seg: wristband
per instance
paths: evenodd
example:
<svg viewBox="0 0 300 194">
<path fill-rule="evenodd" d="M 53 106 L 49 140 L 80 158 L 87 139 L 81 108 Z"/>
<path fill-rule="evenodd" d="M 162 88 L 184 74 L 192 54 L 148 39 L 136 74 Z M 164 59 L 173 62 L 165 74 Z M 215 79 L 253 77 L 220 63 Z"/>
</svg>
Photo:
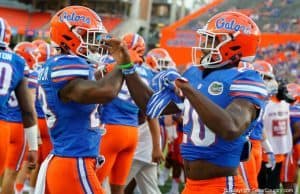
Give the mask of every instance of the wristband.
<svg viewBox="0 0 300 194">
<path fill-rule="evenodd" d="M 133 63 L 126 63 L 128 64 L 124 64 L 117 66 L 121 69 L 124 70 L 125 69 L 129 69 L 133 67 L 134 66 Z"/>
<path fill-rule="evenodd" d="M 136 71 L 136 66 L 134 66 L 128 69 L 122 69 L 122 74 L 125 75 L 130 75 L 135 73 Z"/>
<path fill-rule="evenodd" d="M 25 133 L 28 145 L 29 151 L 37 151 L 38 149 L 38 129 L 37 125 L 33 125 L 33 126 L 26 128 L 24 128 Z"/>
</svg>

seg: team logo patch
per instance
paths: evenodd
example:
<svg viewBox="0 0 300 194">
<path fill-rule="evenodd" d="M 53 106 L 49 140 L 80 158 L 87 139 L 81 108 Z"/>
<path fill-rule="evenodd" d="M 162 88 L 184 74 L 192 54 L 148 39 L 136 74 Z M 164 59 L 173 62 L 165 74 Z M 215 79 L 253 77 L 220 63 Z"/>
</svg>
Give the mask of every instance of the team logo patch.
<svg viewBox="0 0 300 194">
<path fill-rule="evenodd" d="M 218 95 L 222 94 L 223 90 L 223 83 L 215 81 L 211 83 L 208 88 L 208 93 L 212 95 Z"/>
</svg>

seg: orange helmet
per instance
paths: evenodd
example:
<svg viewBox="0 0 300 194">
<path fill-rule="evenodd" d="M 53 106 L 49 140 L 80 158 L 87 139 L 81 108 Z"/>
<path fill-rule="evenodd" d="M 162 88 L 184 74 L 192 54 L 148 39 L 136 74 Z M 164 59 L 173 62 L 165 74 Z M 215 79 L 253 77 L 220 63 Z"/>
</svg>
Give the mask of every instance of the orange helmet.
<svg viewBox="0 0 300 194">
<path fill-rule="evenodd" d="M 168 52 L 168 51 L 162 48 L 154 48 L 147 53 L 146 58 L 146 62 L 151 68 L 159 71 L 171 68 L 175 68 L 175 65 Z"/>
<path fill-rule="evenodd" d="M 126 44 L 128 49 L 131 50 L 131 49 L 135 50 L 138 54 L 139 56 L 143 56 L 145 52 L 145 42 L 143 37 L 136 33 L 127 33 L 129 34 L 125 34 L 122 39 L 125 43 Z"/>
<path fill-rule="evenodd" d="M 10 42 L 11 36 L 12 35 L 11 28 L 7 22 L 4 18 L 0 17 L 0 45 L 5 47 L 9 47 L 8 46 Z"/>
<path fill-rule="evenodd" d="M 278 93 L 278 84 L 275 78 L 275 76 L 273 72 L 273 68 L 271 64 L 266 61 L 260 60 L 253 62 L 254 71 L 255 69 L 261 76 L 264 81 L 264 83 L 269 95 L 274 95 Z"/>
<path fill-rule="evenodd" d="M 101 45 L 103 38 L 108 38 L 107 32 L 99 16 L 92 10 L 86 7 L 80 6 L 68 6 L 57 12 L 52 18 L 50 24 L 50 36 L 52 41 L 58 46 L 66 50 L 66 49 L 72 54 L 83 56 L 92 62 L 96 64 L 101 56 L 105 51 Z"/>
<path fill-rule="evenodd" d="M 198 46 L 192 48 L 192 52 L 193 62 L 196 66 L 200 66 L 204 68 L 217 68 L 228 64 L 233 63 L 240 61 L 251 62 L 255 59 L 256 52 L 260 42 L 260 30 L 252 19 L 245 15 L 238 12 L 226 11 L 227 12 L 222 12 L 212 17 L 207 23 L 203 29 L 198 29 L 196 33 L 200 36 L 197 44 Z"/>
<path fill-rule="evenodd" d="M 37 47 L 38 47 L 42 44 L 47 44 L 47 43 L 45 40 L 41 39 L 37 39 L 33 41 L 32 40 L 32 44 L 33 44 Z"/>
<path fill-rule="evenodd" d="M 253 63 L 254 70 L 255 70 L 261 74 L 263 78 L 264 77 L 266 76 L 272 79 L 276 79 L 275 78 L 273 71 L 273 68 L 271 64 L 266 61 L 262 60 L 258 60 Z"/>
<path fill-rule="evenodd" d="M 24 58 L 30 69 L 32 69 L 36 66 L 38 57 L 39 57 L 39 51 L 37 47 L 33 44 L 29 42 L 20 42 L 14 47 L 14 51 L 18 54 Z"/>
<path fill-rule="evenodd" d="M 38 63 L 39 65 L 45 63 L 45 61 L 49 59 L 51 57 L 57 54 L 57 53 L 56 49 L 50 46 L 51 45 L 44 41 L 42 42 L 38 42 L 38 44 L 37 43 L 37 41 L 35 45 L 37 45 L 38 49 L 40 54 L 38 58 Z M 32 42 L 33 44 L 35 43 L 33 42 Z"/>
<path fill-rule="evenodd" d="M 254 67 L 251 63 L 240 61 L 238 65 L 238 69 L 241 69 L 254 70 Z"/>
<path fill-rule="evenodd" d="M 300 101 L 300 85 L 295 83 L 289 83 L 288 85 L 287 83 L 287 87 L 288 93 L 297 101 L 294 103 L 299 103 Z"/>
</svg>

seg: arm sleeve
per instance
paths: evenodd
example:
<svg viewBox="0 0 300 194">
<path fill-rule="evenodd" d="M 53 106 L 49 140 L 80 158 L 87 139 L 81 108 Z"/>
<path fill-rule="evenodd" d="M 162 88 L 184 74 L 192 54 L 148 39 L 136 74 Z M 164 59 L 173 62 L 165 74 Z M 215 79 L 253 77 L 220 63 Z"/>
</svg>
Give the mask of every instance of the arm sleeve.
<svg viewBox="0 0 300 194">
<path fill-rule="evenodd" d="M 52 66 L 51 72 L 50 74 L 51 80 L 54 85 L 62 87 L 70 81 L 79 78 L 86 79 L 90 78 L 91 74 L 91 67 L 85 60 L 78 57 L 65 57 L 63 58 L 58 59 L 60 60 L 55 61 L 55 65 Z"/>
<path fill-rule="evenodd" d="M 38 86 L 38 73 L 35 71 L 31 71 L 28 76 L 26 76 L 28 79 L 28 88 L 33 89 L 37 88 Z"/>
<path fill-rule="evenodd" d="M 257 72 L 253 71 L 244 71 L 246 72 L 241 72 L 232 82 L 229 89 L 230 90 L 229 95 L 233 98 L 241 98 L 245 99 L 249 101 L 260 108 L 264 108 L 265 106 L 265 101 L 267 100 L 268 94 L 262 79 L 261 78 Z"/>
<path fill-rule="evenodd" d="M 295 106 L 291 106 L 290 109 L 290 114 L 291 126 L 293 126 L 293 124 L 300 121 L 300 107 Z"/>
</svg>

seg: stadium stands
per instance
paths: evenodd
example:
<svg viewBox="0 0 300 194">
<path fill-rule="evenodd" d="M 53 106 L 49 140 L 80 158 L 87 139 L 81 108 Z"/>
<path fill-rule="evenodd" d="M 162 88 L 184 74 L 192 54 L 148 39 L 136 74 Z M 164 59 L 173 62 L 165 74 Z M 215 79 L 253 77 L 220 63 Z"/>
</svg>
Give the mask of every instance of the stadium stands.
<svg viewBox="0 0 300 194">
<path fill-rule="evenodd" d="M 180 28 L 181 30 L 190 29 L 195 29 L 203 26 L 203 21 L 207 21 L 207 19 L 218 12 L 228 10 L 232 10 L 239 11 L 251 17 L 259 26 L 262 31 L 267 32 L 300 32 L 300 12 L 296 10 L 300 7 L 300 1 L 290 0 L 259 0 L 255 1 L 241 0 L 225 0 L 217 6 L 205 13 L 199 17 L 192 20 L 188 23 Z"/>
<path fill-rule="evenodd" d="M 50 21 L 51 15 L 50 13 L 46 12 L 29 12 L 26 10 L 17 9 L 13 8 L 0 7 L 1 16 L 5 18 L 9 23 L 16 33 L 21 34 L 25 34 L 27 31 L 33 33 L 36 31 L 38 31 L 42 30 L 45 25 Z M 43 30 L 47 31 L 47 28 Z"/>
</svg>

